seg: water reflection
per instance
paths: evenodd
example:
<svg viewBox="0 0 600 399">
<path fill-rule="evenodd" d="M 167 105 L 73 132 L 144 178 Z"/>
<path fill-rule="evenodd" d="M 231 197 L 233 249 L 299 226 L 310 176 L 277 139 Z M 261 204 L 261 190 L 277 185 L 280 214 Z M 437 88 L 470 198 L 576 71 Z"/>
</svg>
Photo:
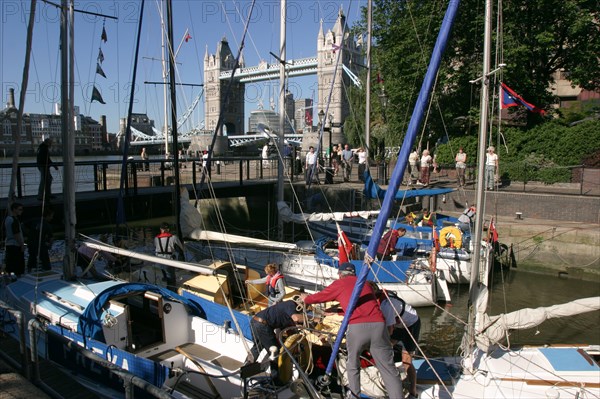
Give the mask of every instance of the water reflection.
<svg viewBox="0 0 600 399">
<path fill-rule="evenodd" d="M 504 275 L 497 274 L 489 294 L 491 303 L 489 314 L 495 315 L 525 308 L 533 308 L 558 304 L 581 298 L 600 296 L 600 285 L 594 282 L 575 280 L 512 270 Z M 424 308 L 418 309 L 423 325 L 420 344 L 425 353 L 431 356 L 455 353 L 460 343 L 467 317 L 468 286 L 451 286 L 452 305 L 443 308 Z M 548 320 L 538 327 L 525 330 L 513 331 L 510 336 L 510 346 L 554 344 L 600 344 L 600 312 L 596 311 L 575 316 Z"/>
</svg>

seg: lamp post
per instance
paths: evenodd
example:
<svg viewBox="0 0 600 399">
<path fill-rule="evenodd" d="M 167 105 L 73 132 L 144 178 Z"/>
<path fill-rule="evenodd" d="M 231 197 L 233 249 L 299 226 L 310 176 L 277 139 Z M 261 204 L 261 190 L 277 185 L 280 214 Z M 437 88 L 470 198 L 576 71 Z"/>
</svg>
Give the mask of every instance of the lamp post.
<svg viewBox="0 0 600 399">
<path fill-rule="evenodd" d="M 379 169 L 378 174 L 379 174 L 380 184 L 387 184 L 387 171 L 385 159 L 385 144 L 384 137 L 381 137 L 378 150 L 381 161 L 379 165 Z M 382 110 L 383 123 L 387 125 L 386 111 L 385 113 L 388 103 L 388 97 L 385 91 L 385 87 L 383 87 L 378 95 Z"/>
<path fill-rule="evenodd" d="M 382 108 L 382 112 L 383 122 L 387 123 L 386 117 L 386 113 L 385 113 L 388 103 L 388 97 L 385 91 L 385 87 L 383 87 L 378 95 L 380 103 Z"/>
<path fill-rule="evenodd" d="M 321 132 L 325 115 L 324 111 L 321 109 L 318 114 L 318 121 L 319 119 L 318 125 L 318 129 L 317 129 L 319 136 L 319 147 L 318 158 L 320 162 L 318 163 L 321 163 L 322 155 L 321 157 L 322 151 L 322 137 Z"/>
<path fill-rule="evenodd" d="M 328 148 L 329 152 L 332 151 L 332 138 L 333 124 L 333 120 L 334 116 L 332 114 L 328 114 L 329 128 L 329 138 L 328 136 L 329 142 L 329 146 Z M 329 166 L 331 166 L 330 164 Z"/>
</svg>

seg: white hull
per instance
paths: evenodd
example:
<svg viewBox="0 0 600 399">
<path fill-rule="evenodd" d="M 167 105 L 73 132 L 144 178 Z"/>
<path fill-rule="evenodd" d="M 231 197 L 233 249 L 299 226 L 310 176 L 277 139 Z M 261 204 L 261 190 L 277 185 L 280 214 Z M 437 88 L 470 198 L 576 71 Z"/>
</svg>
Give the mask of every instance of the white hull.
<svg viewBox="0 0 600 399">
<path fill-rule="evenodd" d="M 433 359 L 434 363 L 441 361 L 453 366 L 456 373 L 444 374 L 444 384 L 434 383 L 429 379 L 432 374 L 422 373 L 429 366 L 423 363 L 419 371 L 418 384 L 421 398 L 428 399 L 461 398 L 465 399 L 482 398 L 525 398 L 529 399 L 566 398 L 600 398 L 600 367 L 591 357 L 594 353 L 598 356 L 600 348 L 580 347 L 571 346 L 567 347 L 527 347 L 517 350 L 506 350 L 498 349 L 487 354 L 477 349 L 474 355 L 475 370 L 473 373 L 459 372 L 465 359 L 457 358 Z"/>
<path fill-rule="evenodd" d="M 223 259 L 246 265 L 261 272 L 267 263 L 276 263 L 281 265 L 281 269 L 286 278 L 287 285 L 294 288 L 302 288 L 312 291 L 317 291 L 331 284 L 338 276 L 337 268 L 316 262 L 314 254 L 308 255 L 289 252 L 268 251 L 250 248 L 226 248 L 220 245 L 210 244 L 210 251 L 203 242 L 186 242 L 186 248 L 196 257 L 205 257 L 210 254 L 216 258 Z M 429 270 L 409 269 L 406 281 L 380 283 L 381 287 L 395 292 L 414 307 L 432 306 L 438 301 L 450 301 L 446 283 L 443 278 L 437 280 L 432 278 L 432 274 Z M 377 268 L 376 263 L 372 267 Z"/>
</svg>

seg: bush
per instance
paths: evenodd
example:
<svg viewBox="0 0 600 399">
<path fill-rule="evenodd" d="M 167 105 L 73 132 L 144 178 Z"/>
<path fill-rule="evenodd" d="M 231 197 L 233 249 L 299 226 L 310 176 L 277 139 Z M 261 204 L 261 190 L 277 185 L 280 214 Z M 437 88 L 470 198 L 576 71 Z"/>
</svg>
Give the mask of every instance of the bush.
<svg viewBox="0 0 600 399">
<path fill-rule="evenodd" d="M 572 167 L 582 164 L 583 160 L 592 156 L 600 150 L 600 121 L 596 120 L 587 121 L 573 126 L 565 126 L 561 120 L 547 122 L 528 130 L 517 128 L 507 128 L 502 133 L 503 140 L 495 144 L 496 152 L 499 156 L 500 172 L 503 179 L 519 181 L 539 181 L 549 184 L 559 182 L 570 182 Z M 437 147 L 437 159 L 439 163 L 452 164 L 458 148 L 462 146 L 468 157 L 466 161 L 470 164 L 476 163 L 477 137 L 460 137 Z"/>
</svg>

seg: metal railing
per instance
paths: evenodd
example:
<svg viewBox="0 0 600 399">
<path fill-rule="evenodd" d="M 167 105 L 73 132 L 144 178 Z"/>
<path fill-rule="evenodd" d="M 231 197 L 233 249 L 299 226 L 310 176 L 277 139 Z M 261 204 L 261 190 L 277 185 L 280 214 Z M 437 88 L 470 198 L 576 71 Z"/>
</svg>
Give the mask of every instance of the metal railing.
<svg viewBox="0 0 600 399">
<path fill-rule="evenodd" d="M 255 157 L 216 157 L 212 159 L 210 166 L 205 177 L 205 182 L 234 182 L 241 185 L 249 181 L 276 180 L 279 160 L 275 157 L 264 159 Z M 119 189 L 121 184 L 122 162 L 112 160 L 100 161 L 81 161 L 75 162 L 75 192 L 99 192 Z M 172 158 L 162 160 L 128 160 L 126 164 L 126 170 L 124 182 L 124 188 L 136 192 L 138 188 L 151 187 L 160 187 L 173 185 L 175 181 L 175 172 Z M 35 163 L 19 163 L 16 178 L 16 195 L 20 198 L 37 195 L 40 181 L 40 173 Z M 204 161 L 199 158 L 185 158 L 179 160 L 179 175 L 181 184 L 199 184 L 202 178 Z M 0 197 L 7 197 L 10 183 L 12 164 L 0 164 Z M 56 162 L 58 170 L 51 168 L 52 180 L 52 194 L 63 192 L 63 184 L 62 163 Z M 285 164 L 288 169 L 287 173 L 295 178 L 298 176 L 298 171 L 291 168 L 291 163 L 286 159 Z"/>
</svg>

